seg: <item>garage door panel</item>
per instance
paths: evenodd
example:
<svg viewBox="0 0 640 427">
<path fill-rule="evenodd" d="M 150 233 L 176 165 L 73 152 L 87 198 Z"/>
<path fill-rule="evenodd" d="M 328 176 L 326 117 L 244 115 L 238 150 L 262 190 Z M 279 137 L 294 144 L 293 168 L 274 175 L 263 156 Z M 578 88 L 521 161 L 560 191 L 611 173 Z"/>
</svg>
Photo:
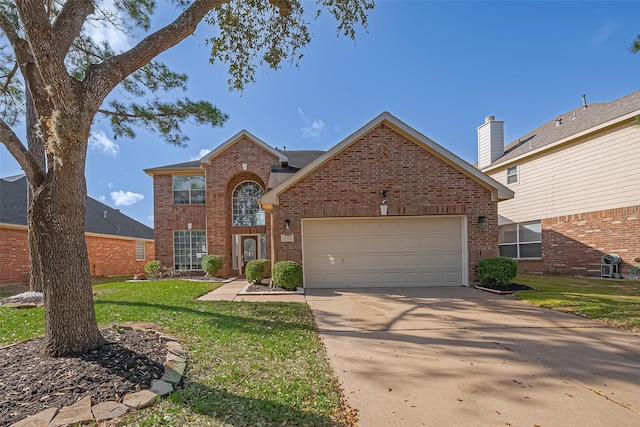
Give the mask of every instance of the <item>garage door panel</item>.
<svg viewBox="0 0 640 427">
<path fill-rule="evenodd" d="M 348 287 L 462 285 L 462 241 L 462 219 L 458 217 L 386 217 L 374 218 L 303 220 L 303 259 L 306 287 Z"/>
</svg>

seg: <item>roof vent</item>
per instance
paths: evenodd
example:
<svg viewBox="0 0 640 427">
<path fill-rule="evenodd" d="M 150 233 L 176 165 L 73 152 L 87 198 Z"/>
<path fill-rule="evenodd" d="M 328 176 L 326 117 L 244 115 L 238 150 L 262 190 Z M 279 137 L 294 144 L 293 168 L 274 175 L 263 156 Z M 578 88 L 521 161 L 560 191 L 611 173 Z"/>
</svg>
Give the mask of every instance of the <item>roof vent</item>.
<svg viewBox="0 0 640 427">
<path fill-rule="evenodd" d="M 587 109 L 588 105 L 586 99 L 586 94 L 583 94 L 582 97 L 583 101 L 583 105 L 584 109 Z"/>
<path fill-rule="evenodd" d="M 556 127 L 558 127 L 562 124 L 562 120 L 561 118 L 557 118 L 559 119 L 556 119 Z"/>
<path fill-rule="evenodd" d="M 103 218 L 105 218 L 106 220 L 107 215 L 107 211 L 103 211 Z"/>
</svg>

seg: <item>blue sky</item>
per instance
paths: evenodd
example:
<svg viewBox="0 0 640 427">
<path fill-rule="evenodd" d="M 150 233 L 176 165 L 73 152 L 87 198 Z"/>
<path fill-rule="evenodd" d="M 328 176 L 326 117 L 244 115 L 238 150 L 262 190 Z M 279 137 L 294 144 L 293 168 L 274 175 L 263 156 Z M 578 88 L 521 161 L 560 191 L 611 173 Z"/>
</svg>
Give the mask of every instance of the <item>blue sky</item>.
<svg viewBox="0 0 640 427">
<path fill-rule="evenodd" d="M 640 54 L 632 55 L 628 50 L 639 31 L 640 2 L 584 1 L 561 2 L 519 1 L 487 2 L 379 1 L 370 15 L 369 32 L 359 32 L 356 42 L 337 36 L 333 20 L 325 14 L 310 27 L 315 36 L 298 67 L 257 71 L 257 82 L 241 93 L 227 91 L 226 64 L 211 65 L 204 41 L 211 29 L 202 23 L 196 34 L 160 58 L 173 68 L 190 75 L 190 98 L 208 100 L 231 116 L 223 128 L 185 126 L 190 141 L 187 148 L 168 146 L 157 135 L 140 130 L 135 140 L 114 139 L 106 122 L 96 122 L 93 129 L 95 137 L 88 155 L 86 175 L 89 195 L 149 225 L 153 225 L 153 181 L 142 169 L 196 159 L 244 128 L 271 145 L 291 149 L 319 149 L 326 150 L 386 110 L 472 164 L 477 158 L 476 129 L 488 114 L 505 121 L 505 138 L 508 143 L 556 116 L 581 105 L 584 93 L 589 103 L 611 101 L 640 89 Z M 22 173 L 3 146 L 0 150 L 0 177 Z M 166 10 L 162 19 L 172 15 Z"/>
</svg>

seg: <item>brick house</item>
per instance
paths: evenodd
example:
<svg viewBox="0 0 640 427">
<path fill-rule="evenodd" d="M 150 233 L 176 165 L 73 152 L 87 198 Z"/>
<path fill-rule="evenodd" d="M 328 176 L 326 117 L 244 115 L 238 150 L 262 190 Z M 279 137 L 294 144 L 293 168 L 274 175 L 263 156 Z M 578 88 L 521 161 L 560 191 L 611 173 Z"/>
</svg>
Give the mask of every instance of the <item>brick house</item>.
<svg viewBox="0 0 640 427">
<path fill-rule="evenodd" d="M 602 255 L 614 253 L 621 257 L 620 272 L 624 277 L 636 263 L 634 259 L 640 256 L 640 169 L 637 162 L 640 157 L 640 127 L 636 119 L 640 112 L 640 90 L 612 102 L 588 104 L 584 96 L 582 105 L 557 117 L 505 146 L 502 122 L 491 116 L 478 129 L 479 169 L 515 192 L 515 197 L 499 205 L 500 251 L 502 255 L 519 259 L 520 272 L 586 275 L 601 275 Z"/>
<path fill-rule="evenodd" d="M 132 274 L 144 271 L 144 264 L 153 259 L 154 251 L 153 229 L 88 196 L 87 202 L 86 223 L 85 231 L 91 274 L 95 276 L 108 276 Z M 0 179 L 0 285 L 12 283 L 25 283 L 29 281 L 30 275 L 27 221 L 27 183 L 24 174 Z"/>
<path fill-rule="evenodd" d="M 497 202 L 513 197 L 513 192 L 388 113 L 383 113 L 326 152 L 277 150 L 246 131 L 240 132 L 197 161 L 176 164 L 144 170 L 153 177 L 156 259 L 173 268 L 198 269 L 202 256 L 207 253 L 220 254 L 224 260 L 223 275 L 242 275 L 245 263 L 254 258 L 268 258 L 273 261 L 292 260 L 303 264 L 304 287 L 468 285 L 475 280 L 475 267 L 481 258 L 498 256 Z"/>
</svg>

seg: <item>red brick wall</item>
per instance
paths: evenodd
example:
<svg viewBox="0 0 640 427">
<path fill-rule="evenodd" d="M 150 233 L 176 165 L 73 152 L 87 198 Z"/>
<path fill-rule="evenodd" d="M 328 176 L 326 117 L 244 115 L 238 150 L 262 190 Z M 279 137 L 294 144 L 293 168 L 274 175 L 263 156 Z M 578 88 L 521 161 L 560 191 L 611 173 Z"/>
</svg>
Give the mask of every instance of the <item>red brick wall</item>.
<svg viewBox="0 0 640 427">
<path fill-rule="evenodd" d="M 470 281 L 476 281 L 475 268 L 479 259 L 498 256 L 497 217 L 497 203 L 492 201 L 490 191 L 450 165 L 384 124 L 378 126 L 287 190 L 280 194 L 279 205 L 274 206 L 274 235 L 278 236 L 284 232 L 284 220 L 290 218 L 295 241 L 290 243 L 275 242 L 275 261 L 290 260 L 301 262 L 302 257 L 301 240 L 301 218 L 330 217 L 380 216 L 381 190 L 387 189 L 388 215 L 468 215 L 469 269 Z M 478 225 L 478 216 L 488 217 L 489 231 L 482 232 Z"/>
<path fill-rule="evenodd" d="M 600 276 L 601 257 L 605 254 L 614 253 L 622 257 L 621 270 L 622 275 L 628 275 L 630 269 L 637 264 L 633 259 L 640 256 L 640 205 L 627 207 L 542 219 L 542 251 L 543 255 L 541 260 L 519 260 L 519 268 L 521 272 L 534 273 L 583 275 Z"/>
<path fill-rule="evenodd" d="M 29 281 L 29 259 L 28 238 L 26 226 L 20 229 L 0 227 L 0 284 L 17 283 L 24 283 Z"/>
<path fill-rule="evenodd" d="M 91 235 L 86 236 L 90 268 L 92 276 L 103 276 L 124 275 L 144 272 L 144 263 L 153 260 L 154 255 L 154 242 L 146 242 L 146 261 L 136 261 L 135 256 L 136 240 L 113 238 Z M 29 281 L 29 255 L 27 229 L 25 227 L 20 229 L 8 228 L 0 228 L 0 284 L 17 283 L 25 283 Z"/>
<path fill-rule="evenodd" d="M 232 227 L 232 199 L 233 191 L 238 184 L 245 181 L 252 181 L 261 185 L 265 192 L 272 165 L 280 163 L 278 158 L 246 138 L 242 138 L 217 156 L 206 166 L 207 204 L 207 229 L 208 253 L 221 255 L 223 259 L 223 269 L 222 274 L 228 276 L 238 274 L 233 268 L 232 251 L 232 234 L 267 234 L 267 249 L 270 245 L 269 236 L 269 229 L 270 217 L 266 214 L 266 225 L 255 227 Z M 242 171 L 242 163 L 247 163 L 247 171 Z"/>
<path fill-rule="evenodd" d="M 192 223 L 192 230 L 202 230 L 206 229 L 206 209 L 205 205 L 174 205 L 173 200 L 172 179 L 172 175 L 156 175 L 154 178 L 154 238 L 156 243 L 155 248 L 155 260 L 161 261 L 162 265 L 166 267 L 172 268 L 174 264 L 173 253 L 173 230 L 188 230 L 188 223 Z"/>
<path fill-rule="evenodd" d="M 172 182 L 172 175 L 154 175 L 154 224 L 156 247 L 155 258 L 167 266 L 173 266 L 173 230 L 186 230 L 188 221 L 192 223 L 192 229 L 206 229 L 207 237 L 207 253 L 223 256 L 223 266 L 222 275 L 231 276 L 239 273 L 232 269 L 232 234 L 266 234 L 269 239 L 269 214 L 266 218 L 266 226 L 254 227 L 232 227 L 232 192 L 239 183 L 252 180 L 262 186 L 265 191 L 272 165 L 279 163 L 278 158 L 272 154 L 245 137 L 243 137 L 212 159 L 210 164 L 206 164 L 206 205 L 173 205 Z M 242 162 L 248 165 L 246 172 L 242 168 Z"/>
<path fill-rule="evenodd" d="M 140 261 L 136 260 L 136 240 L 129 240 L 90 235 L 86 237 L 89 259 L 90 270 L 92 276 L 111 276 L 140 273 L 144 273 L 144 265 L 148 262 L 154 260 L 154 242 L 145 242 L 145 260 Z"/>
</svg>

